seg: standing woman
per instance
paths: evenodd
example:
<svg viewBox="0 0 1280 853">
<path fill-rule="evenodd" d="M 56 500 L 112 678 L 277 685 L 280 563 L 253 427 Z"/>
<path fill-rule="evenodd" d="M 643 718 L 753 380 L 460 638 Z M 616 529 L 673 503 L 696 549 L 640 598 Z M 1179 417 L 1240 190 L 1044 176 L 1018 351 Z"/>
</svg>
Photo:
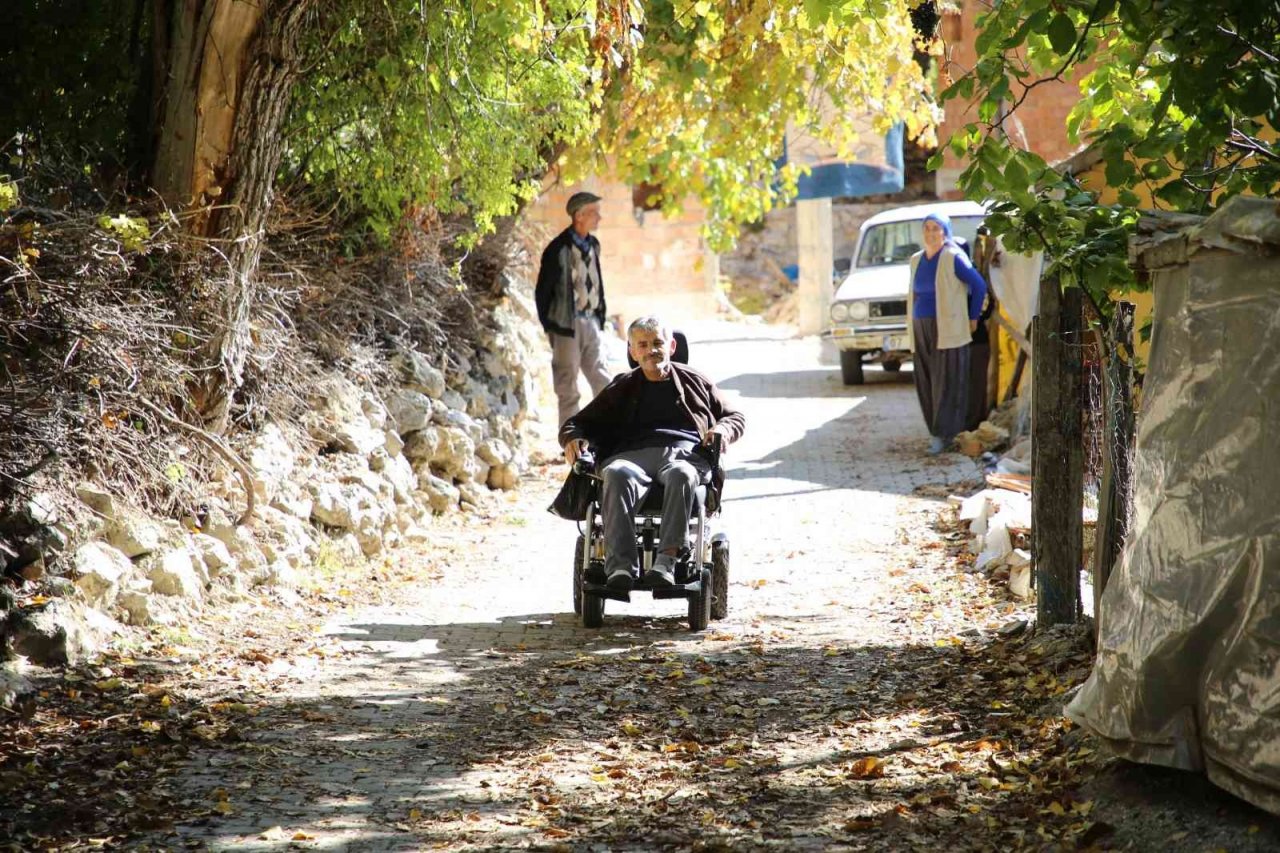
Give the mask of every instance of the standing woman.
<svg viewBox="0 0 1280 853">
<path fill-rule="evenodd" d="M 953 241 L 950 219 L 943 213 L 930 213 L 923 222 L 923 250 L 910 258 L 911 280 L 909 307 L 913 340 L 913 373 L 922 413 L 932 438 L 928 453 L 934 456 L 949 447 L 957 433 L 965 429 L 969 405 L 969 368 L 971 336 L 977 325 L 988 286 L 963 250 Z"/>
</svg>

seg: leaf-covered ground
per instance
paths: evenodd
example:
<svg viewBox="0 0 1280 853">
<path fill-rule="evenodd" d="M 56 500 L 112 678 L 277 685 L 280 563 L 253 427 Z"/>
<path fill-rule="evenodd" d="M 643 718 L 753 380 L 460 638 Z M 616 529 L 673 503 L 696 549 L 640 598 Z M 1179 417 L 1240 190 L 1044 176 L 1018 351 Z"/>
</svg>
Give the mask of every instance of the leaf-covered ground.
<svg viewBox="0 0 1280 853">
<path fill-rule="evenodd" d="M 522 490 L 499 499 L 481 516 L 441 518 L 428 546 L 312 578 L 299 594 L 254 595 L 193 622 L 126 637 L 115 651 L 72 673 L 50 674 L 15 712 L 0 712 L 0 837 L 12 850 L 159 849 L 290 850 L 1075 850 L 1260 851 L 1280 849 L 1276 820 L 1218 791 L 1198 776 L 1116 763 L 1059 715 L 1066 694 L 1088 674 L 1087 629 L 1034 632 L 1026 623 L 1033 610 L 972 569 L 944 496 L 977 487 L 967 459 L 924 459 L 910 384 L 888 374 L 852 391 L 792 342 L 751 339 L 698 345 L 721 384 L 750 410 L 748 435 L 735 452 L 723 523 L 734 541 L 729 617 L 701 635 L 688 633 L 679 601 L 609 605 L 603 630 L 586 631 L 568 608 L 573 527 L 543 513 L 563 468 L 546 463 Z"/>
</svg>

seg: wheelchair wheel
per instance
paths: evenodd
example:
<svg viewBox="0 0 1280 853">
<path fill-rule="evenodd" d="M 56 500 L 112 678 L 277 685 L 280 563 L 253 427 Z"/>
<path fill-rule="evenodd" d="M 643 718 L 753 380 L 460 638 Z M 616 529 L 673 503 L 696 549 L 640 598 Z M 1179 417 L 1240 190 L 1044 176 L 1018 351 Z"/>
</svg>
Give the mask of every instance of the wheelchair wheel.
<svg viewBox="0 0 1280 853">
<path fill-rule="evenodd" d="M 727 538 L 712 541 L 712 566 L 711 570 L 712 580 L 711 587 L 712 595 L 710 615 L 712 619 L 718 620 L 726 618 L 728 611 L 729 559 L 729 543 Z"/>
<path fill-rule="evenodd" d="M 575 557 L 573 565 L 573 604 L 575 614 L 581 615 L 583 606 L 583 592 L 584 574 L 582 556 L 585 539 L 581 534 L 577 539 L 574 553 Z"/>
<path fill-rule="evenodd" d="M 584 628 L 602 628 L 605 606 L 605 597 L 594 595 L 582 595 L 582 614 Z"/>
<path fill-rule="evenodd" d="M 711 615 L 712 599 L 713 594 L 711 589 L 712 579 L 711 571 L 704 568 L 702 571 L 701 588 L 698 594 L 688 599 L 688 620 L 691 631 L 698 632 L 706 629 Z"/>
</svg>

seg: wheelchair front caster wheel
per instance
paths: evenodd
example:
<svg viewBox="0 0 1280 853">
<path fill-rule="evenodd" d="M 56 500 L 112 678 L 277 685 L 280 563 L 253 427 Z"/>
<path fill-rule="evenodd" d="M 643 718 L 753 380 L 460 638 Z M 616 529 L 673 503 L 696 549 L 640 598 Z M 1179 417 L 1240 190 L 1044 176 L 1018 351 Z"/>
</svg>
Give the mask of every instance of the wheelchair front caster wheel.
<svg viewBox="0 0 1280 853">
<path fill-rule="evenodd" d="M 585 594 L 582 597 L 582 614 L 584 628 L 602 628 L 605 605 L 604 596 Z"/>
<path fill-rule="evenodd" d="M 702 572 L 700 588 L 699 592 L 688 599 L 688 618 L 690 630 L 694 632 L 704 631 L 707 627 L 711 616 L 712 600 L 712 574 L 710 570 L 704 568 Z"/>
</svg>

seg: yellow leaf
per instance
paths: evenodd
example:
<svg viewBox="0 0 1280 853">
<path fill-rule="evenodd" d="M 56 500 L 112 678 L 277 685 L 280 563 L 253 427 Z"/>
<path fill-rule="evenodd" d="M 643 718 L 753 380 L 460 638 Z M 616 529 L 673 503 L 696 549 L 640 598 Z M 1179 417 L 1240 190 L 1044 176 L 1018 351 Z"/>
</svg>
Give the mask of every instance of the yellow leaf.
<svg viewBox="0 0 1280 853">
<path fill-rule="evenodd" d="M 296 831 L 291 838 L 291 840 L 296 841 L 310 841 L 315 840 L 315 836 L 306 833 L 302 831 Z"/>
<path fill-rule="evenodd" d="M 709 676 L 704 676 L 690 682 L 691 685 L 696 686 L 704 686 L 712 684 L 713 680 Z"/>
<path fill-rule="evenodd" d="M 1065 809 L 1060 802 L 1055 801 L 1050 804 L 1046 810 L 1050 813 L 1057 816 L 1061 816 L 1065 814 Z"/>
<path fill-rule="evenodd" d="M 422 815 L 421 810 L 415 807 L 410 809 L 408 813 L 408 819 L 411 821 L 417 821 L 421 819 Z"/>
<path fill-rule="evenodd" d="M 102 691 L 112 691 L 118 689 L 123 686 L 122 680 L 116 676 L 108 679 L 101 680 L 94 683 L 95 688 Z"/>
<path fill-rule="evenodd" d="M 741 762 L 734 758 L 730 757 L 725 760 L 723 766 L 728 769 L 733 769 L 742 766 Z"/>
<path fill-rule="evenodd" d="M 884 776 L 884 762 L 875 757 L 869 756 L 856 761 L 850 766 L 849 773 L 855 778 L 878 778 Z"/>
<path fill-rule="evenodd" d="M 259 840 L 274 841 L 281 841 L 285 840 L 286 836 L 285 830 L 281 826 L 277 825 L 270 828 L 262 832 L 259 836 Z"/>
</svg>

